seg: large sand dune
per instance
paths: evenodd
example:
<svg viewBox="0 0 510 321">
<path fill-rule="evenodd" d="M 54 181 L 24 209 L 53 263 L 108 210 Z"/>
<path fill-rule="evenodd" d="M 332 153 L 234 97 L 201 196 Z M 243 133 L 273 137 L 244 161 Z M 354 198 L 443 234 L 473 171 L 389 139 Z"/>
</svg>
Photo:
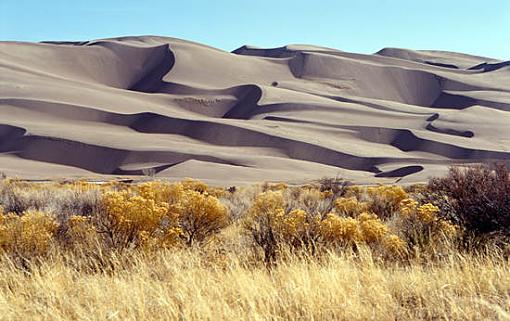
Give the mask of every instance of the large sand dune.
<svg viewBox="0 0 510 321">
<path fill-rule="evenodd" d="M 373 55 L 354 54 L 321 47 L 298 45 L 267 49 L 244 46 L 231 53 L 188 41 L 161 37 L 127 37 L 76 43 L 38 43 L 0 42 L 0 170 L 10 175 L 33 179 L 79 176 L 141 175 L 153 171 L 160 177 L 178 178 L 191 177 L 227 184 L 258 181 L 304 181 L 325 176 L 343 176 L 359 183 L 382 182 L 416 182 L 441 173 L 451 164 L 498 160 L 510 163 L 510 62 L 456 53 L 386 48 Z"/>
</svg>

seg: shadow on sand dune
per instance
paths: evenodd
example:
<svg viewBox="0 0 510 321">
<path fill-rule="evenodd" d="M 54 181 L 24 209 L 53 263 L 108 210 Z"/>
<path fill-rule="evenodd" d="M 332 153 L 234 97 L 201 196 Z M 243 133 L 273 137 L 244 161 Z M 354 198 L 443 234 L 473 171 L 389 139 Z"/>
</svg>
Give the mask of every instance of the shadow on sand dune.
<svg viewBox="0 0 510 321">
<path fill-rule="evenodd" d="M 442 170 L 450 164 L 500 160 L 506 162 L 510 161 L 510 111 L 509 62 L 457 53 L 386 48 L 373 55 L 364 55 L 308 45 L 292 45 L 269 49 L 242 46 L 231 53 L 192 42 L 171 38 L 146 36 L 116 38 L 85 42 L 48 42 L 42 43 L 0 42 L 0 72 L 5 83 L 0 94 L 0 166 L 5 172 L 25 173 L 26 177 L 59 176 L 59 167 L 50 164 L 66 165 L 66 173 L 87 171 L 105 175 L 143 175 L 149 169 L 166 177 L 180 177 L 189 170 L 189 176 L 225 183 L 236 179 L 224 174 L 231 170 L 246 181 L 283 180 L 299 181 L 324 176 L 347 176 L 356 182 L 416 181 Z M 26 164 L 37 164 L 42 169 L 47 163 L 48 173 L 36 173 Z"/>
</svg>

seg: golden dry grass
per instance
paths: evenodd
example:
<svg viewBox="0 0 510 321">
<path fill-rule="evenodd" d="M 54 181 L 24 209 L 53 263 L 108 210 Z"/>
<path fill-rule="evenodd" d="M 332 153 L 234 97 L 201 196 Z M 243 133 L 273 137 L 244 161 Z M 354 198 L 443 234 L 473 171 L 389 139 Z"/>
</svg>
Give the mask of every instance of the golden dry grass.
<svg viewBox="0 0 510 321">
<path fill-rule="evenodd" d="M 457 256 L 429 265 L 417 264 L 403 265 L 376 263 L 368 252 L 355 256 L 344 254 L 329 254 L 322 260 L 289 258 L 269 271 L 265 267 L 246 264 L 245 257 L 229 256 L 213 259 L 198 250 L 166 250 L 155 255 L 133 254 L 126 265 L 125 259 L 113 260 L 115 270 L 110 273 L 84 273 L 60 259 L 50 260 L 36 266 L 29 273 L 16 268 L 4 261 L 0 269 L 0 314 L 3 320 L 396 320 L 509 320 L 510 298 L 510 274 L 508 262 L 489 256 L 483 257 Z"/>
<path fill-rule="evenodd" d="M 0 216 L 0 320 L 510 320 L 510 263 L 504 247 L 488 243 L 484 250 L 462 247 L 458 242 L 459 227 L 439 217 L 439 208 L 419 200 L 419 196 L 396 186 L 356 187 L 343 191 L 304 186 L 292 188 L 282 185 L 251 187 L 232 193 L 210 188 L 203 183 L 187 181 L 176 186 L 157 182 L 131 186 L 117 185 L 100 187 L 84 183 L 65 185 L 34 185 L 17 182 L 3 182 L 0 186 L 0 203 L 6 213 Z M 191 243 L 184 230 L 201 236 Z M 398 252 L 388 240 L 398 241 Z M 168 231 L 176 231 L 168 243 Z M 264 258 L 270 248 L 270 261 Z"/>
</svg>

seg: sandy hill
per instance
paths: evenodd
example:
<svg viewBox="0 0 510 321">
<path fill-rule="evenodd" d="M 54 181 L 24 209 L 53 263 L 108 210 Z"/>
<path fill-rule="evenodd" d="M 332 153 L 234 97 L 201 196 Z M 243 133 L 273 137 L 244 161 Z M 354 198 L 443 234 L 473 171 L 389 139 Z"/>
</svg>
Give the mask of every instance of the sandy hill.
<svg viewBox="0 0 510 321">
<path fill-rule="evenodd" d="M 42 43 L 0 42 L 0 171 L 24 178 L 50 178 L 76 176 L 140 175 L 153 171 L 160 177 L 194 177 L 227 184 L 268 180 L 300 181 L 327 176 L 342 176 L 358 182 L 415 182 L 443 172 L 451 164 L 498 160 L 510 162 L 510 62 L 456 53 L 386 48 L 372 55 L 355 54 L 317 46 L 296 45 L 267 49 L 244 46 L 231 53 L 184 40 L 153 36 L 106 39 L 84 42 L 50 42 Z"/>
</svg>

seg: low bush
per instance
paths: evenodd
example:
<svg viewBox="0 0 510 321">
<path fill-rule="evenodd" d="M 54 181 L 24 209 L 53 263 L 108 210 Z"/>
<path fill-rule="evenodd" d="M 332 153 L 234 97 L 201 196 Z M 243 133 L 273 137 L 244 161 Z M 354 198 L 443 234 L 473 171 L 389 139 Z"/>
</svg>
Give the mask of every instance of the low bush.
<svg viewBox="0 0 510 321">
<path fill-rule="evenodd" d="M 95 217 L 95 221 L 99 232 L 104 234 L 113 248 L 125 248 L 134 245 L 139 245 L 145 239 L 153 237 L 166 227 L 163 224 L 164 220 L 171 220 L 172 213 L 169 212 L 169 207 L 168 203 L 162 202 L 158 202 L 153 198 L 148 198 L 134 194 L 128 191 L 113 191 L 105 193 L 103 197 L 102 204 L 103 212 Z"/>
<path fill-rule="evenodd" d="M 190 246 L 197 242 L 203 242 L 205 239 L 221 230 L 223 228 L 228 225 L 228 214 L 227 209 L 216 197 L 193 190 L 187 190 L 182 196 L 179 206 L 179 210 L 177 218 L 179 223 L 179 227 L 182 231 L 186 244 Z"/>
<path fill-rule="evenodd" d="M 415 199 L 407 198 L 401 201 L 400 208 L 395 217 L 393 223 L 394 227 L 406 242 L 411 250 L 421 252 L 416 254 L 422 255 L 427 254 L 429 258 L 439 254 L 443 255 L 446 250 L 450 248 L 454 242 L 461 233 L 459 226 L 448 220 L 440 216 L 440 208 L 430 203 L 426 203 L 421 205 Z"/>
<path fill-rule="evenodd" d="M 371 186 L 366 189 L 366 195 L 368 198 L 368 204 L 369 208 L 373 213 L 377 213 L 378 216 L 384 218 L 388 218 L 395 213 L 399 209 L 401 201 L 408 197 L 407 193 L 401 186 L 391 185 L 382 185 L 380 186 Z"/>
<path fill-rule="evenodd" d="M 96 223 L 100 228 L 100 232 L 107 236 L 113 247 L 119 247 L 123 248 L 131 246 L 162 247 L 174 245 L 183 240 L 185 244 L 190 246 L 197 242 L 202 242 L 228 224 L 228 213 L 226 207 L 220 203 L 218 199 L 208 193 L 208 186 L 202 182 L 187 180 L 180 183 L 171 184 L 158 181 L 141 184 L 132 190 L 111 191 L 104 194 L 102 204 L 103 213 L 96 216 Z"/>
<path fill-rule="evenodd" d="M 300 208 L 293 208 L 289 206 L 282 192 L 266 191 L 256 198 L 253 205 L 248 211 L 244 227 L 251 237 L 254 244 L 263 251 L 266 265 L 276 260 L 278 253 L 282 247 L 307 251 L 313 255 L 320 249 L 332 249 L 339 246 L 343 248 L 350 247 L 355 249 L 359 245 L 367 245 L 372 248 L 376 248 L 393 255 L 401 255 L 407 252 L 407 243 L 394 233 L 390 232 L 389 227 L 375 214 L 367 212 L 368 204 L 357 201 L 355 197 L 345 198 L 338 198 L 335 203 L 335 210 L 325 215 L 317 212 L 310 213 Z"/>
<path fill-rule="evenodd" d="M 54 217 L 46 213 L 38 211 L 29 211 L 18 215 L 14 213 L 10 213 L 6 214 L 0 213 L 0 247 L 4 253 L 22 258 L 26 258 L 40 256 L 46 254 L 57 231 L 58 225 Z"/>
<path fill-rule="evenodd" d="M 319 257 L 326 251 L 348 251 L 356 256 L 367 248 L 375 258 L 405 260 L 421 255 L 425 260 L 444 256 L 471 232 L 477 235 L 508 234 L 510 184 L 507 170 L 503 167 L 478 166 L 463 169 L 453 168 L 447 177 L 433 179 L 427 187 L 405 188 L 398 186 L 348 186 L 344 181 L 334 180 L 302 186 L 288 186 L 284 184 L 269 184 L 237 188 L 229 192 L 221 188 L 212 188 L 202 182 L 188 179 L 177 183 L 155 181 L 138 184 L 117 183 L 95 184 L 80 182 L 38 184 L 7 180 L 0 181 L 0 206 L 4 207 L 0 215 L 0 248 L 6 253 L 26 257 L 42 257 L 55 244 L 62 249 L 89 254 L 99 251 L 106 253 L 119 253 L 133 250 L 151 253 L 159 249 L 173 247 L 186 247 L 215 248 L 218 253 L 225 253 L 223 240 L 230 236 L 230 249 L 239 242 L 256 249 L 257 257 L 267 265 L 272 265 L 284 251 Z"/>
<path fill-rule="evenodd" d="M 431 193 L 427 196 L 441 208 L 441 214 L 451 220 L 457 222 L 469 232 L 479 236 L 497 233 L 510 236 L 510 173 L 504 165 L 477 165 L 466 167 L 452 167 L 445 177 L 431 179 L 428 186 Z"/>
</svg>

